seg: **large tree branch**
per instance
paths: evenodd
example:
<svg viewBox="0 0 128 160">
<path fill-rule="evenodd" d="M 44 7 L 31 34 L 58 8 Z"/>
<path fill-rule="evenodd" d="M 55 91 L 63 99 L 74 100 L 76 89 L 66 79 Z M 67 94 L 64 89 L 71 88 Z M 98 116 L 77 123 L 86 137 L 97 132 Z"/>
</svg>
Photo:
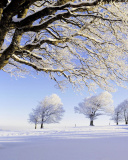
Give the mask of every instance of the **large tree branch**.
<svg viewBox="0 0 128 160">
<path fill-rule="evenodd" d="M 55 11 L 64 10 L 68 8 L 74 8 L 85 7 L 89 7 L 98 5 L 100 3 L 118 2 L 121 2 L 118 0 L 96 0 L 92 2 L 84 2 L 76 3 L 68 2 L 65 4 L 59 6 L 55 6 L 55 4 L 44 8 L 40 11 L 38 11 L 35 13 L 28 16 L 19 22 L 14 22 L 15 25 L 20 27 L 24 27 L 30 25 L 35 21 L 40 18 L 42 18 L 46 16 L 52 15 Z M 124 0 L 122 0 L 123 3 Z"/>
<path fill-rule="evenodd" d="M 32 1 L 26 0 L 11 0 L 11 1 L 7 7 L 3 10 L 3 13 L 4 21 L 10 20 L 11 18 L 17 14 L 20 14 L 23 18 L 22 11 L 24 11 L 24 9 L 27 9 L 32 3 L 38 1 L 36 0 L 30 0 Z"/>
<path fill-rule="evenodd" d="M 3 8 L 7 5 L 8 1 L 9 0 L 1 0 L 0 3 L 0 22 L 2 17 L 3 12 Z"/>
<path fill-rule="evenodd" d="M 42 71 L 48 73 L 52 72 L 55 73 L 59 72 L 60 73 L 66 77 L 68 80 L 68 76 L 63 72 L 66 72 L 65 68 L 64 70 L 60 69 L 43 68 L 45 67 L 41 66 L 43 67 L 37 65 L 37 64 L 32 63 L 22 59 L 17 56 L 13 54 L 11 57 L 13 59 L 17 62 L 18 62 L 22 64 L 26 64 L 24 65 L 30 66 L 38 71 Z"/>
<path fill-rule="evenodd" d="M 69 17 L 70 15 L 71 14 L 67 11 L 68 12 L 60 13 L 54 16 L 40 25 L 28 27 L 22 28 L 20 29 L 24 32 L 32 31 L 36 32 L 47 28 L 49 24 L 50 24 L 56 21 L 57 20 L 61 20 L 63 16 L 64 17 Z"/>
<path fill-rule="evenodd" d="M 42 44 L 46 43 L 47 44 L 57 45 L 59 43 L 63 43 L 64 45 L 64 43 L 69 41 L 69 38 L 55 39 L 48 38 L 50 39 L 45 39 L 40 41 L 36 43 L 34 43 L 28 44 L 21 48 L 20 47 L 21 52 L 22 50 L 26 50 L 33 51 L 35 49 L 39 49 L 40 48 Z"/>
<path fill-rule="evenodd" d="M 15 22 L 13 23 L 17 25 L 15 26 L 24 27 L 28 25 L 31 25 L 34 21 L 40 18 L 43 18 L 45 16 L 51 15 L 56 11 L 62 10 L 66 9 L 70 7 L 75 7 L 75 8 L 83 6 L 95 6 L 98 2 L 99 1 L 95 1 L 93 2 L 85 2 L 77 3 L 77 4 L 69 2 L 63 5 L 59 6 L 50 6 L 46 7 L 40 11 L 37 12 L 33 14 L 28 16 L 19 22 Z"/>
</svg>

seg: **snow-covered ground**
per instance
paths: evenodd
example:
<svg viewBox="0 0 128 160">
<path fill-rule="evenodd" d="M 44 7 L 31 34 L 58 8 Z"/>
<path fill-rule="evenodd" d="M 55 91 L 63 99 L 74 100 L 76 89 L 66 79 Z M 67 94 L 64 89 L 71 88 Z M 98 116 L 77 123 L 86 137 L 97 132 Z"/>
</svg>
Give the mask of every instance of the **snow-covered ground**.
<svg viewBox="0 0 128 160">
<path fill-rule="evenodd" d="M 73 128 L 69 127 L 52 129 L 46 128 L 42 130 L 30 130 L 20 131 L 0 130 L 0 160 L 121 160 L 128 159 L 128 126 L 95 126 L 91 127 L 75 127 Z"/>
</svg>

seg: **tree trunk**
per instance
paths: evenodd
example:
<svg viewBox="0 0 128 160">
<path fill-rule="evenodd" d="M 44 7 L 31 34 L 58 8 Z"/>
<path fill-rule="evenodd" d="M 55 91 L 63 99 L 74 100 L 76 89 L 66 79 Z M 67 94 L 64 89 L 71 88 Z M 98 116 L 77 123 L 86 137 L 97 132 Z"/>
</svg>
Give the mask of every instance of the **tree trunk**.
<svg viewBox="0 0 128 160">
<path fill-rule="evenodd" d="M 35 129 L 37 129 L 37 124 L 35 124 Z"/>
<path fill-rule="evenodd" d="M 128 123 L 128 121 L 125 121 L 126 126 Z"/>
<path fill-rule="evenodd" d="M 115 124 L 118 125 L 118 122 Z"/>
<path fill-rule="evenodd" d="M 93 124 L 93 120 L 90 121 L 90 126 L 95 126 Z"/>
<path fill-rule="evenodd" d="M 43 125 L 43 121 L 41 124 L 41 130 L 44 126 Z"/>
</svg>

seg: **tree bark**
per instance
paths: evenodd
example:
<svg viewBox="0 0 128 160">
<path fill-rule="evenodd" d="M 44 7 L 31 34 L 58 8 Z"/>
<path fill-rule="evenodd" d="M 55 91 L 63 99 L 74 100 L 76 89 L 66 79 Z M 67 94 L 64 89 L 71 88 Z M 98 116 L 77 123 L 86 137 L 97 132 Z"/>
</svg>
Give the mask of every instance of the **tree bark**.
<svg viewBox="0 0 128 160">
<path fill-rule="evenodd" d="M 94 126 L 93 121 L 92 119 L 90 122 L 90 126 Z"/>
<path fill-rule="evenodd" d="M 37 124 L 35 124 L 35 129 L 37 129 Z"/>
<path fill-rule="evenodd" d="M 44 128 L 43 123 L 42 121 L 41 125 L 41 129 Z"/>
</svg>

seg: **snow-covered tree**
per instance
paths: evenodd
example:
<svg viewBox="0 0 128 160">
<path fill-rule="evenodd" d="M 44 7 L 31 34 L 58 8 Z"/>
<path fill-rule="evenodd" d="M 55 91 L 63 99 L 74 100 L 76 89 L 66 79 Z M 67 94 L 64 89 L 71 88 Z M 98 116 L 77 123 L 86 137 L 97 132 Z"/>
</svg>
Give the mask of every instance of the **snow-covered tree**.
<svg viewBox="0 0 128 160">
<path fill-rule="evenodd" d="M 115 82 L 119 85 L 128 80 L 128 62 L 127 64 L 128 46 L 127 42 L 128 34 L 128 27 L 127 23 L 128 19 L 128 4 L 118 0 L 40 0 L 0 0 L 0 70 L 22 77 L 25 74 L 31 74 L 40 72 L 49 75 L 51 79 L 53 79 L 59 87 L 63 87 L 68 82 L 79 88 L 79 86 L 86 86 L 91 89 L 92 89 L 96 83 L 98 85 L 106 90 L 110 89 L 112 84 L 111 81 Z"/>
<path fill-rule="evenodd" d="M 86 117 L 90 119 L 90 126 L 93 126 L 94 125 L 93 122 L 98 116 L 104 114 L 104 112 L 106 113 L 110 113 L 112 114 L 114 109 L 113 104 L 112 95 L 106 91 L 98 95 L 90 97 L 91 98 L 85 98 L 84 101 L 78 104 L 78 107 L 74 107 L 76 113 L 84 114 L 85 116 Z"/>
<path fill-rule="evenodd" d="M 124 100 L 124 101 L 120 103 L 118 107 L 119 107 L 122 113 L 123 117 L 124 121 L 125 119 L 125 124 L 128 124 L 128 99 Z"/>
<path fill-rule="evenodd" d="M 114 113 L 112 116 L 112 121 L 113 119 L 117 126 L 119 123 L 119 122 L 123 120 L 123 116 L 122 111 L 120 105 L 119 105 L 115 108 Z"/>
<path fill-rule="evenodd" d="M 41 128 L 43 128 L 44 123 L 57 123 L 61 120 L 64 113 L 65 112 L 62 106 L 63 106 L 63 105 L 60 98 L 55 94 L 50 95 L 52 96 L 46 97 L 45 97 L 43 101 L 39 102 L 39 104 L 36 109 L 36 113 L 39 115 L 40 119 Z"/>
<path fill-rule="evenodd" d="M 38 110 L 33 109 L 32 113 L 29 114 L 29 120 L 28 118 L 29 123 L 34 123 L 35 125 L 35 129 L 37 129 L 37 125 L 40 121 L 40 116 L 38 112 L 36 111 Z"/>
</svg>

